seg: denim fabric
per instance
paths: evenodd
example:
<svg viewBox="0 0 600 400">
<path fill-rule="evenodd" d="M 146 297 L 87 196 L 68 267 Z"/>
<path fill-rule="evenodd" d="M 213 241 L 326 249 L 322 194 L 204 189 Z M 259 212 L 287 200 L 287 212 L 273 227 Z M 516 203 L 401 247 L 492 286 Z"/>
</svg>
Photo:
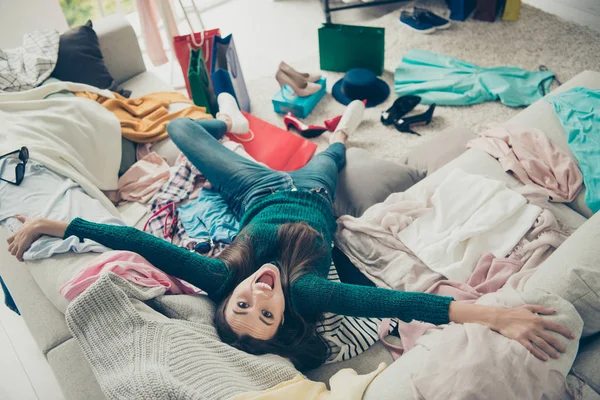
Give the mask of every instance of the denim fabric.
<svg viewBox="0 0 600 400">
<path fill-rule="evenodd" d="M 288 173 L 276 171 L 247 159 L 225 148 L 218 140 L 224 136 L 227 128 L 224 122 L 217 120 L 194 120 L 186 118 L 181 118 L 168 123 L 167 131 L 172 140 L 193 165 L 201 171 L 206 178 L 221 195 L 237 217 L 241 218 L 252 203 L 274 192 L 285 190 L 299 190 L 314 191 L 323 196 L 333 205 L 338 173 L 345 165 L 345 146 L 340 143 L 333 144 L 325 151 L 317 155 L 302 169 Z"/>
</svg>

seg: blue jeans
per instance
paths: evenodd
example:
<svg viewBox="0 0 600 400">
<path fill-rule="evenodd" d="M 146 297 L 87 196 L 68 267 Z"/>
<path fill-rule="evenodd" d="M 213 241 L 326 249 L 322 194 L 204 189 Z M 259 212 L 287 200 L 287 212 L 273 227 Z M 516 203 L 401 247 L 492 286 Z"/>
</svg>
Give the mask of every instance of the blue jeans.
<svg viewBox="0 0 600 400">
<path fill-rule="evenodd" d="M 217 141 L 226 134 L 226 124 L 219 120 L 194 120 L 186 118 L 181 118 L 168 123 L 167 132 L 175 144 L 190 161 L 206 178 L 222 196 L 237 217 L 241 218 L 252 203 L 274 192 L 286 190 L 294 190 L 313 191 L 322 196 L 332 205 L 335 199 L 338 172 L 345 166 L 345 145 L 340 143 L 331 144 L 328 149 L 316 155 L 300 170 L 289 172 L 280 172 L 251 161 L 231 151 Z"/>
</svg>

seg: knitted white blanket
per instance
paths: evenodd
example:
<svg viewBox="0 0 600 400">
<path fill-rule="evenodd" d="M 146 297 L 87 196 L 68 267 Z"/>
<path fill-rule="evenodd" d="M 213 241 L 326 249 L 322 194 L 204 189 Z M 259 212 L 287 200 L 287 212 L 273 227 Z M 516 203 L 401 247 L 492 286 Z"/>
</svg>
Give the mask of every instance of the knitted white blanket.
<svg viewBox="0 0 600 400">
<path fill-rule="evenodd" d="M 275 355 L 254 356 L 238 350 L 220 341 L 212 322 L 214 307 L 211 301 L 203 296 L 177 295 L 163 296 L 164 288 L 142 288 L 132 284 L 112 273 L 104 275 L 71 303 L 66 313 L 67 325 L 81 347 L 107 399 L 224 399 L 243 392 L 264 390 L 295 377 L 298 372 L 289 361 Z M 194 321 L 188 319 L 191 314 L 198 314 L 198 308 L 205 311 L 202 318 Z M 156 316 L 147 303 L 168 317 Z"/>
</svg>

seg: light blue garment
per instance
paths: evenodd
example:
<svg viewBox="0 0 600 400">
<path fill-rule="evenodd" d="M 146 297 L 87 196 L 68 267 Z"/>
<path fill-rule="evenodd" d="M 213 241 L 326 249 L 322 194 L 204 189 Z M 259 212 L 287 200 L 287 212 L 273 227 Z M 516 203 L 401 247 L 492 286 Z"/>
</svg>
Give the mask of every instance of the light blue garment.
<svg viewBox="0 0 600 400">
<path fill-rule="evenodd" d="M 198 198 L 193 200 L 178 208 L 178 214 L 184 228 L 189 237 L 195 239 L 204 239 L 209 237 L 216 242 L 231 243 L 239 231 L 240 227 L 239 222 L 229 208 L 221 195 L 214 190 L 206 189 L 202 189 Z"/>
<path fill-rule="evenodd" d="M 21 185 L 17 186 L 0 180 L 0 224 L 12 233 L 16 232 L 22 225 L 14 216 L 18 213 L 28 217 L 41 217 L 68 222 L 77 216 L 90 221 L 108 224 L 125 225 L 122 220 L 115 217 L 97 200 L 86 194 L 80 186 L 73 181 L 51 171 L 40 164 L 30 160 L 26 166 L 25 175 Z M 24 255 L 24 259 L 29 260 L 48 258 L 53 255 L 72 251 L 77 253 L 90 252 L 103 252 L 109 249 L 90 240 L 79 241 L 78 237 L 71 237 L 66 240 L 44 236 L 32 244 L 30 248 Z M 5 158 L 0 161 L 0 173 L 3 178 L 14 180 L 15 168 L 18 158 Z"/>
<path fill-rule="evenodd" d="M 594 213 L 600 210 L 600 90 L 593 90 L 581 87 L 577 87 L 567 91 L 548 96 L 547 101 L 551 103 L 562 124 L 568 135 L 568 143 L 571 150 L 577 159 L 582 172 L 586 190 L 585 203 Z"/>
<path fill-rule="evenodd" d="M 400 65 L 395 72 L 395 91 L 399 96 L 412 95 L 420 95 L 423 104 L 453 105 L 453 106 L 477 104 L 482 102 L 499 100 L 504 104 L 511 107 L 528 106 L 548 93 L 554 76 L 553 72 L 547 70 L 531 72 L 517 67 L 502 67 L 484 68 L 447 56 L 416 49 L 412 49 L 404 56 Z"/>
</svg>

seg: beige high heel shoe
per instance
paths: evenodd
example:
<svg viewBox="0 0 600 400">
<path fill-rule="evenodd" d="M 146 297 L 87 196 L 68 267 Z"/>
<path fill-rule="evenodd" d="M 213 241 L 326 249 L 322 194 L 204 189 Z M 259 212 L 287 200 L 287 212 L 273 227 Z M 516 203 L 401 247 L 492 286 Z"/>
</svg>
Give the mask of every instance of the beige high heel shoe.
<svg viewBox="0 0 600 400">
<path fill-rule="evenodd" d="M 281 69 L 277 71 L 276 76 L 275 76 L 282 89 L 286 85 L 290 86 L 297 96 L 302 97 L 307 97 L 317 92 L 322 89 L 322 86 L 313 82 L 310 82 L 295 75 L 290 75 L 286 73 Z"/>
<path fill-rule="evenodd" d="M 316 82 L 321 79 L 322 76 L 320 75 L 305 73 L 301 73 L 295 70 L 293 67 L 286 63 L 282 61 L 279 66 L 279 69 L 291 76 L 297 76 L 301 78 L 310 82 Z"/>
</svg>

